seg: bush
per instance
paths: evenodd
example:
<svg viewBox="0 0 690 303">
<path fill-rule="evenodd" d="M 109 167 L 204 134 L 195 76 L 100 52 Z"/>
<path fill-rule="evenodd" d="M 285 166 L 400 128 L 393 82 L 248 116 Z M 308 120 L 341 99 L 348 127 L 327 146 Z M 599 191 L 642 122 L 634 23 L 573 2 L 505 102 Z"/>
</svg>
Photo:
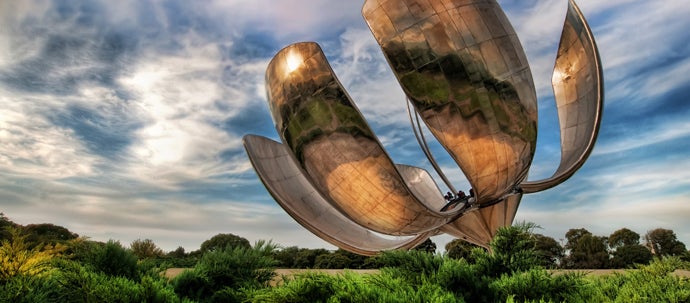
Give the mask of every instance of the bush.
<svg viewBox="0 0 690 303">
<path fill-rule="evenodd" d="M 360 275 L 346 271 L 341 275 L 333 276 L 321 273 L 306 273 L 298 276 L 291 280 L 287 280 L 283 286 L 263 289 L 254 292 L 251 302 L 354 302 L 398 302 L 402 303 L 413 302 L 463 302 L 462 299 L 443 289 L 439 286 L 427 280 L 418 285 L 410 283 L 405 279 L 389 273 L 366 275 Z"/>
<path fill-rule="evenodd" d="M 597 288 L 606 289 L 609 299 L 616 302 L 690 302 L 690 280 L 673 275 L 672 272 L 682 266 L 682 262 L 677 257 L 670 257 L 659 260 L 655 260 L 648 265 L 640 266 L 638 270 L 628 271 L 624 274 L 620 274 L 608 279 L 605 278 L 597 280 Z"/>
<path fill-rule="evenodd" d="M 110 276 L 128 278 L 134 280 L 138 280 L 137 263 L 137 257 L 130 251 L 126 249 L 117 241 L 110 240 L 104 245 L 97 245 L 91 246 L 91 251 L 86 254 L 85 263 L 92 266 L 95 270 Z"/>
<path fill-rule="evenodd" d="M 62 259 L 56 261 L 56 267 L 60 269 L 50 276 L 47 283 L 53 286 L 48 293 L 48 297 L 54 302 L 180 302 L 171 286 L 161 277 L 144 276 L 140 282 L 121 276 L 113 276 L 100 271 L 96 271 L 90 266 L 84 266 L 76 262 Z"/>
<path fill-rule="evenodd" d="M 524 272 L 511 275 L 505 275 L 494 281 L 490 284 L 491 291 L 499 296 L 501 301 L 506 300 L 510 298 L 516 302 L 526 302 L 539 300 L 543 300 L 549 302 L 571 302 L 586 301 L 576 295 L 580 293 L 580 288 L 584 287 L 583 274 L 579 273 L 564 274 L 553 276 L 543 269 L 538 268 Z"/>
<path fill-rule="evenodd" d="M 0 284 L 0 302 L 30 303 L 37 302 L 49 302 L 49 297 L 51 286 L 47 283 L 45 279 L 41 277 L 21 275 L 16 275 Z"/>
<path fill-rule="evenodd" d="M 223 249 L 211 251 L 204 254 L 195 267 L 191 270 L 185 271 L 172 281 L 176 293 L 186 298 L 203 301 L 208 301 L 215 297 L 221 297 L 226 298 L 230 296 L 239 300 L 239 294 L 234 291 L 242 289 L 252 289 L 267 286 L 269 281 L 275 276 L 273 268 L 277 262 L 271 258 L 276 245 L 264 242 L 258 242 L 255 247 L 249 249 L 242 247 L 227 247 Z"/>
</svg>

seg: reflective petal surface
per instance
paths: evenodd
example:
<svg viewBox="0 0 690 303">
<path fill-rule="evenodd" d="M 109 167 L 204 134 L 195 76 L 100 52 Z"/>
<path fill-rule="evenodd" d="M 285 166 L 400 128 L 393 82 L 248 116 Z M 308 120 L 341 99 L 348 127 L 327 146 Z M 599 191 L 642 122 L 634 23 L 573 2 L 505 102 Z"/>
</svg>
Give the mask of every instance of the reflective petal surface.
<svg viewBox="0 0 690 303">
<path fill-rule="evenodd" d="M 563 182 L 571 176 L 583 165 L 593 148 L 598 134 L 603 108 L 604 93 L 602 69 L 599 54 L 591 30 L 581 12 L 575 3 L 570 0 L 556 60 L 552 81 L 558 113 L 561 135 L 561 162 L 553 176 L 545 180 L 523 183 L 522 187 L 526 193 L 541 191 L 557 185 Z"/>
<path fill-rule="evenodd" d="M 258 175 L 273 197 L 283 209 L 301 225 L 319 237 L 332 244 L 352 252 L 364 255 L 373 255 L 384 250 L 411 248 L 425 241 L 432 233 L 425 233 L 415 236 L 397 240 L 383 238 L 362 227 L 344 216 L 327 202 L 314 188 L 291 158 L 288 150 L 284 145 L 264 137 L 252 135 L 246 135 L 243 140 L 248 156 Z"/>
<path fill-rule="evenodd" d="M 525 55 L 514 31 L 503 12 L 495 1 L 487 0 L 463 1 L 367 0 L 363 8 L 363 15 L 382 49 L 403 89 L 436 139 L 443 145 L 459 165 L 475 190 L 480 204 L 491 203 L 510 192 L 525 178 L 535 150 L 537 114 L 534 86 Z"/>
<path fill-rule="evenodd" d="M 429 207 L 413 194 L 362 116 L 340 84 L 318 45 L 310 42 L 294 44 L 281 50 L 269 64 L 266 75 L 267 88 L 271 110 L 280 136 L 311 183 L 322 195 L 347 217 L 365 227 L 378 232 L 394 235 L 412 235 L 436 229 L 450 220 L 454 216 Z M 444 201 L 431 201 L 432 206 Z"/>
</svg>

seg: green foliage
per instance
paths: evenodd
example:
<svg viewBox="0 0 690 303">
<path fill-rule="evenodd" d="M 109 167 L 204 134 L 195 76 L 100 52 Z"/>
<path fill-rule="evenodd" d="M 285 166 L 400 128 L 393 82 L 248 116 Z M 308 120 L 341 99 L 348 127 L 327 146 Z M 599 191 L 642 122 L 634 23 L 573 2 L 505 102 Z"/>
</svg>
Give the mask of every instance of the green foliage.
<svg viewBox="0 0 690 303">
<path fill-rule="evenodd" d="M 140 240 L 142 239 L 137 239 L 130 244 L 130 248 L 133 254 L 140 259 L 160 258 L 164 255 L 163 251 L 150 239 Z"/>
<path fill-rule="evenodd" d="M 412 249 L 416 250 L 420 250 L 432 254 L 436 252 L 436 248 L 437 248 L 436 244 L 429 238 L 414 248 Z"/>
<path fill-rule="evenodd" d="M 556 268 L 561 262 L 565 254 L 564 248 L 554 239 L 550 237 L 539 234 L 532 234 L 535 242 L 535 250 L 537 257 L 539 265 L 540 265 L 546 268 Z"/>
<path fill-rule="evenodd" d="M 623 274 L 618 274 L 590 279 L 594 282 L 590 287 L 595 290 L 600 290 L 606 300 L 610 302 L 690 302 L 690 280 L 673 275 L 673 271 L 683 266 L 682 262 L 677 258 L 666 258 L 654 260 L 650 265 L 640 266 L 638 270 L 634 270 L 628 271 Z"/>
<path fill-rule="evenodd" d="M 491 302 L 494 298 L 494 294 L 489 288 L 490 278 L 480 272 L 480 267 L 470 263 L 465 259 L 458 259 L 444 258 L 444 263 L 443 261 L 437 271 L 433 275 L 433 279 L 438 285 L 447 290 L 452 292 L 458 297 L 464 298 L 466 302 Z M 475 248 L 473 255 L 477 257 L 482 258 L 488 256 L 483 249 Z"/>
<path fill-rule="evenodd" d="M 137 257 L 130 251 L 126 249 L 117 241 L 110 240 L 104 245 L 89 245 L 90 251 L 85 252 L 84 261 L 86 264 L 92 266 L 95 270 L 103 273 L 109 276 L 129 278 L 129 279 L 138 280 L 137 263 Z"/>
<path fill-rule="evenodd" d="M 171 286 L 161 276 L 145 276 L 138 282 L 123 276 L 113 276 L 100 271 L 94 271 L 90 267 L 68 260 L 59 260 L 56 265 L 61 269 L 52 274 L 46 282 L 55 286 L 48 291 L 47 295 L 55 302 L 180 302 Z"/>
<path fill-rule="evenodd" d="M 48 245 L 63 244 L 70 240 L 78 238 L 77 234 L 70 232 L 67 228 L 47 223 L 41 224 L 30 224 L 23 227 L 24 234 L 28 235 L 27 240 L 30 246 Z"/>
<path fill-rule="evenodd" d="M 201 254 L 205 254 L 207 252 L 217 250 L 222 250 L 229 247 L 231 248 L 238 247 L 249 249 L 251 246 L 248 240 L 242 237 L 232 234 L 225 234 L 221 233 L 216 235 L 202 243 L 200 249 Z"/>
<path fill-rule="evenodd" d="M 301 269 L 315 268 L 316 258 L 321 255 L 331 253 L 325 249 L 308 249 L 304 248 L 299 250 L 297 253 L 293 264 L 295 268 L 303 268 Z"/>
<path fill-rule="evenodd" d="M 564 267 L 569 268 L 596 269 L 607 268 L 609 261 L 609 253 L 607 247 L 607 238 L 603 237 L 595 236 L 585 229 L 571 229 L 565 234 L 568 241 L 565 248 L 570 250 L 570 254 L 564 259 Z"/>
<path fill-rule="evenodd" d="M 407 280 L 389 273 L 384 273 L 373 275 L 359 275 L 347 271 L 343 274 L 335 276 L 319 273 L 308 273 L 298 276 L 293 280 L 288 280 L 281 287 L 267 288 L 256 291 L 252 296 L 251 302 L 380 302 L 463 302 L 461 298 L 456 297 L 452 293 L 429 281 L 424 281 L 420 284 L 411 284 Z"/>
<path fill-rule="evenodd" d="M 535 268 L 524 272 L 517 272 L 511 275 L 504 275 L 490 283 L 491 292 L 496 293 L 501 301 L 510 299 L 516 302 L 524 302 L 542 300 L 548 302 L 573 302 L 584 301 L 579 295 L 580 289 L 585 287 L 585 283 L 583 279 L 583 274 L 564 274 L 553 276 L 543 269 Z"/>
<path fill-rule="evenodd" d="M 658 228 L 648 232 L 645 237 L 647 247 L 649 247 L 653 254 L 658 257 L 667 256 L 681 256 L 687 253 L 685 244 L 677 240 L 676 234 L 672 230 L 660 228 Z"/>
<path fill-rule="evenodd" d="M 518 225 L 499 228 L 494 238 L 490 243 L 491 253 L 482 255 L 481 251 L 475 250 L 474 255 L 476 266 L 480 267 L 480 271 L 494 277 L 497 277 L 503 274 L 510 273 L 517 271 L 526 271 L 540 263 L 535 250 L 535 241 L 530 231 L 537 226 L 533 224 L 522 223 Z"/>
<path fill-rule="evenodd" d="M 296 268 L 294 265 L 296 257 L 300 249 L 296 246 L 287 247 L 277 250 L 274 254 L 274 259 L 278 262 L 276 267 L 285 268 Z"/>
<path fill-rule="evenodd" d="M 48 273 L 52 268 L 50 261 L 66 249 L 66 247 L 60 245 L 52 246 L 51 245 L 30 247 L 27 241 L 28 235 L 21 234 L 21 231 L 17 228 L 8 228 L 9 239 L 4 239 L 0 245 L 0 283 L 7 281 L 16 276 L 23 276 L 28 277 L 39 276 Z"/>
<path fill-rule="evenodd" d="M 632 267 L 637 264 L 648 264 L 652 259 L 652 255 L 650 251 L 645 247 L 639 244 L 633 245 L 626 245 L 618 247 L 612 254 L 612 258 L 609 263 L 611 268 L 628 268 Z"/>
<path fill-rule="evenodd" d="M 317 256 L 314 266 L 315 268 L 328 269 L 342 269 L 347 268 L 351 262 L 350 258 L 345 255 L 335 252 L 337 253 L 332 253 L 324 254 Z"/>
<path fill-rule="evenodd" d="M 7 217 L 6 217 L 4 213 L 0 212 L 0 241 L 1 241 L 5 239 L 9 239 L 11 235 L 10 234 L 9 229 L 18 227 L 18 225 L 12 221 Z"/>
<path fill-rule="evenodd" d="M 647 234 L 648 243 L 659 253 L 670 253 L 683 248 L 679 257 L 656 258 L 650 265 L 638 265 L 638 269 L 602 276 L 589 276 L 583 273 L 553 273 L 542 268 L 557 259 L 562 251 L 553 239 L 532 233 L 533 224 L 521 224 L 500 229 L 490 244 L 490 252 L 476 247 L 457 259 L 418 251 L 390 251 L 373 258 L 362 257 L 343 250 L 303 249 L 292 247 L 279 251 L 269 242 L 259 242 L 253 247 L 227 245 L 187 255 L 181 247 L 165 256 L 137 261 L 135 254 L 115 241 L 100 243 L 82 238 L 59 240 L 60 229 L 48 225 L 36 226 L 30 234 L 22 233 L 21 226 L 13 225 L 0 212 L 0 223 L 10 227 L 0 246 L 0 302 L 346 302 L 690 302 L 690 280 L 671 274 L 676 269 L 690 269 L 690 264 L 681 260 L 689 254 L 670 230 L 654 230 Z M 611 264 L 645 263 L 651 259 L 650 251 L 639 244 L 634 232 L 623 229 L 612 234 L 608 241 L 613 249 Z M 283 284 L 272 287 L 267 285 L 274 276 L 273 267 L 278 264 L 286 264 L 328 268 L 383 266 L 378 274 L 357 274 L 347 271 L 339 275 L 308 273 L 284 280 Z M 575 261 L 583 253 L 581 260 L 589 262 L 602 251 L 606 252 L 607 238 L 595 236 L 583 229 L 570 230 L 566 236 L 571 254 L 564 262 Z M 191 268 L 170 281 L 162 275 L 162 269 L 171 266 L 171 260 L 195 260 L 200 260 Z M 51 234 L 39 232 L 43 228 L 58 232 L 45 239 L 55 239 L 56 245 L 35 245 L 26 239 L 32 234 Z M 142 248 L 156 248 L 151 241 L 142 241 Z M 156 249 L 141 249 L 145 253 Z"/>
<path fill-rule="evenodd" d="M 609 246 L 614 249 L 619 247 L 626 246 L 639 245 L 640 236 L 639 234 L 627 228 L 623 228 L 616 231 L 609 236 L 608 241 Z"/>
<path fill-rule="evenodd" d="M 28 303 L 41 302 L 49 302 L 49 291 L 53 286 L 43 282 L 46 279 L 34 276 L 17 275 L 0 283 L 0 302 Z"/>
<path fill-rule="evenodd" d="M 465 259 L 470 261 L 471 253 L 474 248 L 478 248 L 479 246 L 463 240 L 459 239 L 455 239 L 447 243 L 445 247 L 446 255 L 451 258 L 458 259 Z"/>
<path fill-rule="evenodd" d="M 400 276 L 406 277 L 408 279 L 413 283 L 418 283 L 423 276 L 428 276 L 438 271 L 444 261 L 442 256 L 429 254 L 425 252 L 416 250 L 406 251 L 395 250 L 385 252 L 377 257 L 379 263 L 390 271 L 394 270 L 399 272 Z"/>
<path fill-rule="evenodd" d="M 237 247 L 228 247 L 218 250 L 213 250 L 204 254 L 195 267 L 191 270 L 185 271 L 172 281 L 176 293 L 189 299 L 203 301 L 212 301 L 214 297 L 227 299 L 233 297 L 233 301 L 242 299 L 236 290 L 245 288 L 250 289 L 264 287 L 275 275 L 273 268 L 277 262 L 271 258 L 276 246 L 269 242 L 258 242 L 253 248 Z"/>
</svg>

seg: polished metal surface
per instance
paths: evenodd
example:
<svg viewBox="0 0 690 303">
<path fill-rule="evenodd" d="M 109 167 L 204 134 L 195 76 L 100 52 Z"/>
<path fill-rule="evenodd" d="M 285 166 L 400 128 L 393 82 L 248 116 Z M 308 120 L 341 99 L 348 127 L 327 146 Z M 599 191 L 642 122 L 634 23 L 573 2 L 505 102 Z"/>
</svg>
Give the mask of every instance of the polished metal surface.
<svg viewBox="0 0 690 303">
<path fill-rule="evenodd" d="M 514 218 L 521 200 L 522 194 L 516 193 L 503 198 L 500 202 L 483 207 L 476 207 L 468 209 L 461 217 L 450 223 L 442 227 L 441 231 L 480 246 L 488 248 L 488 244 L 493 238 L 500 227 L 508 226 L 512 224 Z"/>
<path fill-rule="evenodd" d="M 432 133 L 456 161 L 475 190 L 480 204 L 491 203 L 512 190 L 526 177 L 536 147 L 537 108 L 533 82 L 527 61 L 514 31 L 498 4 L 491 0 L 461 1 L 367 0 L 364 5 L 363 14 L 404 91 Z"/>
<path fill-rule="evenodd" d="M 243 139 L 244 145 L 250 160 L 261 180 L 274 198 L 283 209 L 301 225 L 319 237 L 334 245 L 362 255 L 373 255 L 383 250 L 406 248 L 411 248 L 425 241 L 432 233 L 423 233 L 419 235 L 398 240 L 382 238 L 345 217 L 325 200 L 311 184 L 293 160 L 284 145 L 264 137 L 253 135 L 246 135 Z M 417 180 L 412 180 L 411 183 L 423 183 L 427 181 L 421 172 L 416 172 Z"/>
<path fill-rule="evenodd" d="M 453 188 L 430 153 L 420 125 L 412 115 L 421 117 L 425 125 L 463 171 L 475 192 L 472 198 L 446 200 L 428 172 L 416 167 L 394 164 L 336 77 L 319 46 L 311 42 L 297 43 L 280 50 L 269 64 L 266 73 L 266 88 L 270 109 L 282 144 L 263 137 L 248 135 L 243 139 L 250 160 L 261 180 L 274 198 L 297 222 L 321 238 L 339 247 L 359 254 L 372 255 L 382 250 L 411 248 L 437 233 L 446 233 L 487 248 L 499 228 L 512 223 L 524 193 L 540 191 L 562 183 L 581 167 L 591 152 L 598 133 L 603 105 L 603 89 L 601 63 L 591 31 L 578 7 L 570 0 L 554 70 L 553 84 L 560 121 L 562 154 L 561 163 L 552 177 L 538 181 L 525 181 L 535 151 L 537 126 L 536 94 L 527 60 L 513 28 L 495 0 L 365 0 L 362 13 L 413 108 L 410 118 L 422 149 L 449 188 Z M 406 237 L 387 238 L 376 233 Z"/>
<path fill-rule="evenodd" d="M 411 125 L 415 136 L 423 152 L 429 161 L 432 166 L 444 183 L 452 193 L 458 192 L 441 169 L 435 158 L 432 153 L 424 136 L 418 113 L 410 108 L 411 106 L 409 99 L 406 101 L 407 106 L 407 110 Z"/>
<path fill-rule="evenodd" d="M 558 113 L 561 137 L 561 162 L 553 176 L 545 180 L 525 182 L 521 186 L 526 193 L 537 192 L 553 187 L 563 182 L 571 176 L 582 166 L 594 147 L 600 126 L 603 108 L 604 93 L 602 69 L 597 47 L 592 33 L 583 15 L 575 3 L 571 0 L 569 4 L 554 69 L 552 81 Z"/>
<path fill-rule="evenodd" d="M 377 232 L 393 235 L 414 235 L 436 229 L 453 218 L 453 214 L 443 213 L 418 200 L 406 185 L 404 180 L 370 128 L 335 76 L 320 47 L 316 43 L 306 42 L 291 45 L 280 51 L 269 64 L 266 75 L 268 98 L 273 117 L 282 140 L 292 153 L 299 166 L 315 188 L 336 208 L 349 218 L 363 226 Z"/>
</svg>

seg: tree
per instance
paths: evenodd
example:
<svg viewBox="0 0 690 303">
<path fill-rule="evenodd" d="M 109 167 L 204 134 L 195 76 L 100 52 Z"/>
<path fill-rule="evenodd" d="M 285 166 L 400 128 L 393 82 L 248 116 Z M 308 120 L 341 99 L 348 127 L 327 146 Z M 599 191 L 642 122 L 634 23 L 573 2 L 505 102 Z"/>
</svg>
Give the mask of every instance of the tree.
<svg viewBox="0 0 690 303">
<path fill-rule="evenodd" d="M 275 251 L 273 257 L 277 262 L 277 266 L 281 268 L 293 268 L 297 257 L 297 255 L 300 249 L 296 246 L 292 246 L 284 248 Z"/>
<path fill-rule="evenodd" d="M 314 268 L 327 269 L 341 269 L 348 268 L 351 262 L 350 258 L 343 254 L 335 252 L 336 253 L 330 253 L 318 255 L 315 260 Z"/>
<path fill-rule="evenodd" d="M 649 231 L 648 232 L 645 237 L 646 245 L 652 252 L 656 256 L 683 256 L 686 252 L 685 244 L 677 240 L 676 234 L 672 230 L 660 228 Z"/>
<path fill-rule="evenodd" d="M 93 250 L 90 252 L 86 262 L 90 264 L 98 271 L 110 276 L 119 277 L 123 277 L 135 280 L 138 278 L 137 269 L 137 258 L 133 253 L 122 246 L 119 241 L 110 240 L 103 245 L 90 246 Z"/>
<path fill-rule="evenodd" d="M 177 246 L 179 247 L 172 251 L 170 251 L 167 255 L 168 257 L 175 258 L 183 258 L 187 257 L 187 253 L 185 251 L 184 247 L 180 246 Z"/>
<path fill-rule="evenodd" d="M 583 233 L 581 231 L 577 231 L 577 236 L 572 238 L 575 242 L 568 241 L 567 247 L 569 247 L 570 251 L 569 255 L 565 258 L 565 268 L 596 269 L 607 268 L 609 259 L 609 254 L 607 248 L 607 238 L 605 237 L 595 236 L 589 232 Z M 569 237 L 567 233 L 565 237 Z"/>
<path fill-rule="evenodd" d="M 435 253 L 436 249 L 436 244 L 429 238 L 426 239 L 426 240 L 414 248 L 414 250 L 418 250 L 423 251 L 429 253 Z"/>
<path fill-rule="evenodd" d="M 67 228 L 48 223 L 41 224 L 32 224 L 26 225 L 23 229 L 24 233 L 28 235 L 27 240 L 31 247 L 37 246 L 43 244 L 51 244 L 64 243 L 67 241 L 78 238 L 78 234 L 70 232 Z"/>
<path fill-rule="evenodd" d="M 627 228 L 623 228 L 616 231 L 609 236 L 608 241 L 609 246 L 613 249 L 623 246 L 637 245 L 639 244 L 640 236 L 639 234 Z"/>
<path fill-rule="evenodd" d="M 564 248 L 554 239 L 550 237 L 540 234 L 533 234 L 534 239 L 535 243 L 535 248 L 537 256 L 539 260 L 539 264 L 547 268 L 553 268 L 559 265 L 561 261 L 564 256 Z"/>
<path fill-rule="evenodd" d="M 529 269 L 538 264 L 538 258 L 535 248 L 535 240 L 532 231 L 539 226 L 537 224 L 524 222 L 510 226 L 499 228 L 496 233 L 490 244 L 492 258 L 498 261 L 497 267 L 491 271 L 498 273 L 506 273 L 514 271 L 524 271 Z"/>
<path fill-rule="evenodd" d="M 572 250 L 573 246 L 575 246 L 581 237 L 588 234 L 592 235 L 589 231 L 583 228 L 578 228 L 580 229 L 570 229 L 566 234 L 567 244 L 566 242 L 565 249 L 568 250 Z"/>
<path fill-rule="evenodd" d="M 0 212 L 0 242 L 4 239 L 9 239 L 11 238 L 11 234 L 9 230 L 9 228 L 16 228 L 19 226 L 18 225 L 5 216 L 4 213 Z"/>
<path fill-rule="evenodd" d="M 130 248 L 133 254 L 137 256 L 140 260 L 142 259 L 146 259 L 162 257 L 165 253 L 150 239 L 144 239 L 146 240 L 137 239 L 130 244 Z"/>
<path fill-rule="evenodd" d="M 652 259 L 652 255 L 649 249 L 642 245 L 638 244 L 632 245 L 626 245 L 618 247 L 612 254 L 612 257 L 610 261 L 610 267 L 615 268 L 627 268 L 631 267 L 636 264 L 648 264 Z"/>
<path fill-rule="evenodd" d="M 329 251 L 325 249 L 313 249 L 301 248 L 298 252 L 295 259 L 294 266 L 296 268 L 314 268 L 315 266 L 316 258 L 320 255 L 329 253 Z"/>
<path fill-rule="evenodd" d="M 205 241 L 201 244 L 200 251 L 203 254 L 207 252 L 215 250 L 224 249 L 228 247 L 234 248 L 235 247 L 251 248 L 250 242 L 246 239 L 242 237 L 231 234 L 225 234 L 221 233 L 214 236 L 208 240 Z"/>
<path fill-rule="evenodd" d="M 479 246 L 461 239 L 454 239 L 446 244 L 445 248 L 446 254 L 448 257 L 456 259 L 463 259 L 470 260 L 472 250 L 479 247 Z"/>
<path fill-rule="evenodd" d="M 609 247 L 614 250 L 612 253 L 612 257 L 610 260 L 610 267 L 617 268 L 627 268 L 632 266 L 635 264 L 648 264 L 651 260 L 652 256 L 650 250 L 639 244 L 640 235 L 630 229 L 622 228 L 611 234 L 608 239 Z"/>
</svg>

